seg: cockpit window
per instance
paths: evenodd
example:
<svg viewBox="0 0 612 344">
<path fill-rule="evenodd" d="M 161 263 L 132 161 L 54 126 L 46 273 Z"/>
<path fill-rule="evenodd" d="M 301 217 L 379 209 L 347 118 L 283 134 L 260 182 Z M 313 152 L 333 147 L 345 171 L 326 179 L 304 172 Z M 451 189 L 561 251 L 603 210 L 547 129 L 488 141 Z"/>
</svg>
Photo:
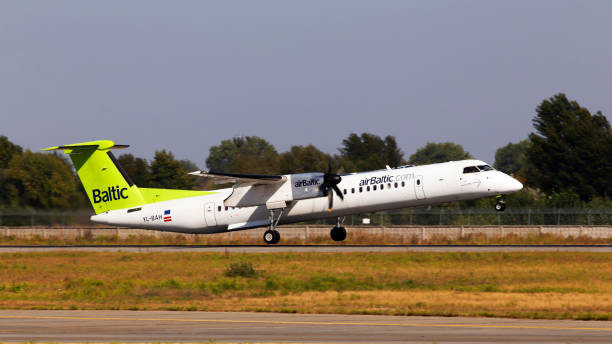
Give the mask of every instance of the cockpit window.
<svg viewBox="0 0 612 344">
<path fill-rule="evenodd" d="M 474 173 L 479 172 L 479 169 L 475 166 L 468 166 L 470 167 L 465 167 L 463 171 L 463 173 Z"/>
<path fill-rule="evenodd" d="M 491 166 L 487 165 L 480 165 L 478 166 L 479 170 L 484 171 L 489 171 L 494 169 Z"/>
</svg>

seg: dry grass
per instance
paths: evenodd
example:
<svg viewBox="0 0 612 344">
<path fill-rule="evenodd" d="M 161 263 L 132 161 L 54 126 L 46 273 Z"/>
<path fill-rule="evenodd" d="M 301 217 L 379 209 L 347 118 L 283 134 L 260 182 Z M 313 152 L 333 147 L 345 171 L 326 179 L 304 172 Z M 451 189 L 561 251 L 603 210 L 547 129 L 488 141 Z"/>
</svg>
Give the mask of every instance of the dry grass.
<svg viewBox="0 0 612 344">
<path fill-rule="evenodd" d="M 311 253 L 246 254 L 189 253 L 93 253 L 56 252 L 52 253 L 0 254 L 0 307 L 28 309 L 101 309 L 258 311 L 313 313 L 344 313 L 404 315 L 493 316 L 531 318 L 612 319 L 612 261 L 607 253 L 558 252 L 522 253 L 346 253 L 331 254 Z M 241 274 L 227 274 L 245 261 L 257 273 Z"/>
</svg>

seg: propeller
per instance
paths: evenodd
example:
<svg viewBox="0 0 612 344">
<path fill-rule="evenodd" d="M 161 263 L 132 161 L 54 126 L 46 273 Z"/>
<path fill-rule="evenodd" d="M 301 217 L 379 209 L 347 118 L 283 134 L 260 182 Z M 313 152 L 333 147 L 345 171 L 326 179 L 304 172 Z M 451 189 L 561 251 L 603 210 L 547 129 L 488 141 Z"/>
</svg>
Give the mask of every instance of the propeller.
<svg viewBox="0 0 612 344">
<path fill-rule="evenodd" d="M 329 160 L 328 171 L 324 175 L 323 182 L 320 188 L 323 193 L 323 195 L 328 197 L 328 211 L 332 212 L 333 204 L 333 194 L 332 189 L 342 201 L 344 201 L 344 197 L 341 191 L 337 186 L 341 181 L 342 179 L 340 175 L 332 173 L 331 159 Z"/>
</svg>

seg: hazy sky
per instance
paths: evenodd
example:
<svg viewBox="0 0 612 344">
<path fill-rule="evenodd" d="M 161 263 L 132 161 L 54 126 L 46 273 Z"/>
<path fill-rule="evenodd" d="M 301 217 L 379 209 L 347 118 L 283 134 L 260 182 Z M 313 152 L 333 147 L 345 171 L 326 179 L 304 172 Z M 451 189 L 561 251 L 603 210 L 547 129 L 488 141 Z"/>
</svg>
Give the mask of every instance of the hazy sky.
<svg viewBox="0 0 612 344">
<path fill-rule="evenodd" d="M 537 104 L 561 91 L 593 111 L 601 110 L 609 119 L 612 111 L 612 1 L 286 1 L 4 1 L 0 2 L 0 134 L 29 149 L 96 139 L 109 139 L 132 146 L 128 152 L 150 159 L 156 149 L 169 149 L 179 158 L 188 158 L 203 167 L 210 146 L 237 135 L 256 135 L 267 139 L 282 153 L 293 145 L 312 144 L 333 154 L 350 132 L 395 136 L 406 157 L 427 142 L 451 141 L 460 144 L 475 156 L 492 163 L 497 147 L 527 138 Z"/>
</svg>

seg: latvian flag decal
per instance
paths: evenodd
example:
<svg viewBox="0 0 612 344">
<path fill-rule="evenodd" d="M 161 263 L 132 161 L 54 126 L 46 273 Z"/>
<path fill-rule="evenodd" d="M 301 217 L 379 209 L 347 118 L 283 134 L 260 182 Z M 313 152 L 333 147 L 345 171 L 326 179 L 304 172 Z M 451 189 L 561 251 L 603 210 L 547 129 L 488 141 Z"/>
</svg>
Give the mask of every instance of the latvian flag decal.
<svg viewBox="0 0 612 344">
<path fill-rule="evenodd" d="M 170 210 L 165 210 L 164 212 L 163 221 L 166 222 L 170 222 L 172 221 L 171 212 Z"/>
</svg>

